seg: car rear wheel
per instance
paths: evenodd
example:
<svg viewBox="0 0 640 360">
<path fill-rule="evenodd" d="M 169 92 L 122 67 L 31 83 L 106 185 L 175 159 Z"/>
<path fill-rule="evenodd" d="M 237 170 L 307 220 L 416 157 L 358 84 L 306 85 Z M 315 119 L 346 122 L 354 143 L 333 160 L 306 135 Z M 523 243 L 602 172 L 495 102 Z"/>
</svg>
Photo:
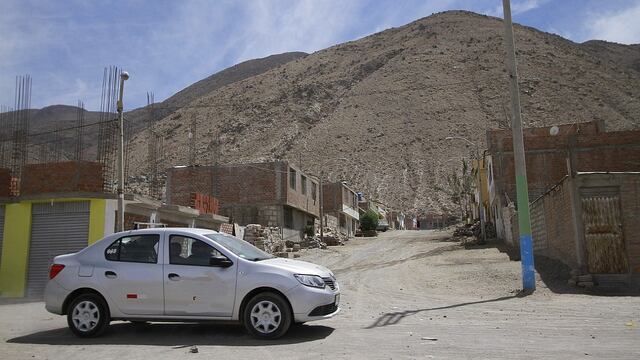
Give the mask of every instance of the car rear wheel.
<svg viewBox="0 0 640 360">
<path fill-rule="evenodd" d="M 266 292 L 257 295 L 248 302 L 244 310 L 243 322 L 249 333 L 255 337 L 263 339 L 275 339 L 281 337 L 287 332 L 291 325 L 292 319 L 291 311 L 286 300 L 276 293 Z"/>
<path fill-rule="evenodd" d="M 100 335 L 104 330 L 109 321 L 109 316 L 106 305 L 100 296 L 93 294 L 83 294 L 74 299 L 71 303 L 67 312 L 67 318 L 68 326 L 74 334 L 80 337 L 94 337 Z"/>
</svg>

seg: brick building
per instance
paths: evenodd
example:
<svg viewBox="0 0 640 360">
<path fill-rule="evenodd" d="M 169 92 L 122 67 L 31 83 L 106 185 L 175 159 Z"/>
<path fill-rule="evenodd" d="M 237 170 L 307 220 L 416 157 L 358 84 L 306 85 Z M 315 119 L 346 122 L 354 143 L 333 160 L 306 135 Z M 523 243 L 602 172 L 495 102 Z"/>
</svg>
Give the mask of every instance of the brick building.
<svg viewBox="0 0 640 360">
<path fill-rule="evenodd" d="M 343 182 L 335 182 L 331 183 L 323 184 L 322 190 L 323 192 L 323 208 L 325 217 L 331 216 L 337 218 L 337 230 L 350 237 L 354 235 L 359 226 L 358 198 L 355 191 L 350 188 Z M 329 223 L 325 218 L 325 223 Z"/>
<path fill-rule="evenodd" d="M 534 200 L 569 174 L 567 169 L 571 168 L 575 172 L 624 172 L 640 170 L 640 130 L 606 132 L 603 121 L 558 125 L 556 134 L 552 135 L 551 127 L 531 128 L 524 129 L 524 141 L 530 202 Z M 488 156 L 486 157 L 490 207 L 488 213 L 493 215 L 487 220 L 494 221 L 499 238 L 510 238 L 506 231 L 511 228 L 509 215 L 504 214 L 509 203 L 516 203 L 515 172 L 512 144 L 511 130 L 491 130 L 487 132 Z"/>
<path fill-rule="evenodd" d="M 544 255 L 562 262 L 572 269 L 575 275 L 573 280 L 580 285 L 616 290 L 640 290 L 640 223 L 637 219 L 640 209 L 640 172 L 578 172 L 563 179 L 531 203 L 532 232 L 534 244 L 534 252 L 539 255 Z"/>
<path fill-rule="evenodd" d="M 167 203 L 171 205 L 188 205 L 192 193 L 201 193 L 218 199 L 220 214 L 229 217 L 231 221 L 243 225 L 254 223 L 266 226 L 277 226 L 283 229 L 285 237 L 300 237 L 307 225 L 314 226 L 316 218 L 319 218 L 319 189 L 316 181 L 293 165 L 285 161 L 276 162 L 192 167 L 178 166 L 168 170 L 167 185 Z"/>
</svg>

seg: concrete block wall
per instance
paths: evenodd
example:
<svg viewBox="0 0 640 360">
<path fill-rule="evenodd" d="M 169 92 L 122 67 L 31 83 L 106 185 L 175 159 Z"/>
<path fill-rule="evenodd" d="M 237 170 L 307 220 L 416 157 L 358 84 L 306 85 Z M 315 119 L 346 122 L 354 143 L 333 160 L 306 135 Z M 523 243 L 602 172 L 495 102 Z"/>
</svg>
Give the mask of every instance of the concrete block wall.
<svg viewBox="0 0 640 360">
<path fill-rule="evenodd" d="M 23 169 L 20 185 L 20 195 L 32 195 L 46 193 L 77 192 L 103 192 L 103 171 L 102 164 L 97 162 L 79 161 L 68 161 L 64 162 L 36 164 L 28 164 Z"/>
<path fill-rule="evenodd" d="M 283 206 L 277 205 L 234 205 L 232 206 L 225 206 L 220 209 L 221 215 L 229 217 L 229 220 L 240 225 L 257 224 L 270 227 L 281 227 Z"/>
</svg>

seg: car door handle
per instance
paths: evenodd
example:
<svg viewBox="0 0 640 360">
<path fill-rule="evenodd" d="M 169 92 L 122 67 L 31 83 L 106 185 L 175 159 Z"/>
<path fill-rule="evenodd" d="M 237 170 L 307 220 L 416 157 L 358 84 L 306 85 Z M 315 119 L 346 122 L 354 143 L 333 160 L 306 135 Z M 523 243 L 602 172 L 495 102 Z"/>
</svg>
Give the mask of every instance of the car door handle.
<svg viewBox="0 0 640 360">
<path fill-rule="evenodd" d="M 173 273 L 169 273 L 168 276 L 169 279 L 172 280 L 176 281 L 180 279 L 180 276 L 177 274 Z"/>
<path fill-rule="evenodd" d="M 115 272 L 111 271 L 105 271 L 105 277 L 110 278 L 116 278 L 117 276 L 117 274 Z"/>
</svg>

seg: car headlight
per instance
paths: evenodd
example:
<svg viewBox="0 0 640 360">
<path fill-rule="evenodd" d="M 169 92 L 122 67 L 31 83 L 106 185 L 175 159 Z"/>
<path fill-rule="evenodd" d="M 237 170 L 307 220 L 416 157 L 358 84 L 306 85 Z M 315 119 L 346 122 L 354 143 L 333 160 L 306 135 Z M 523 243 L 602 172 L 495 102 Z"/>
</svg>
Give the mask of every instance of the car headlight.
<svg viewBox="0 0 640 360">
<path fill-rule="evenodd" d="M 323 279 L 320 276 L 314 275 L 295 274 L 294 276 L 302 285 L 318 288 L 325 288 L 325 284 Z"/>
</svg>

